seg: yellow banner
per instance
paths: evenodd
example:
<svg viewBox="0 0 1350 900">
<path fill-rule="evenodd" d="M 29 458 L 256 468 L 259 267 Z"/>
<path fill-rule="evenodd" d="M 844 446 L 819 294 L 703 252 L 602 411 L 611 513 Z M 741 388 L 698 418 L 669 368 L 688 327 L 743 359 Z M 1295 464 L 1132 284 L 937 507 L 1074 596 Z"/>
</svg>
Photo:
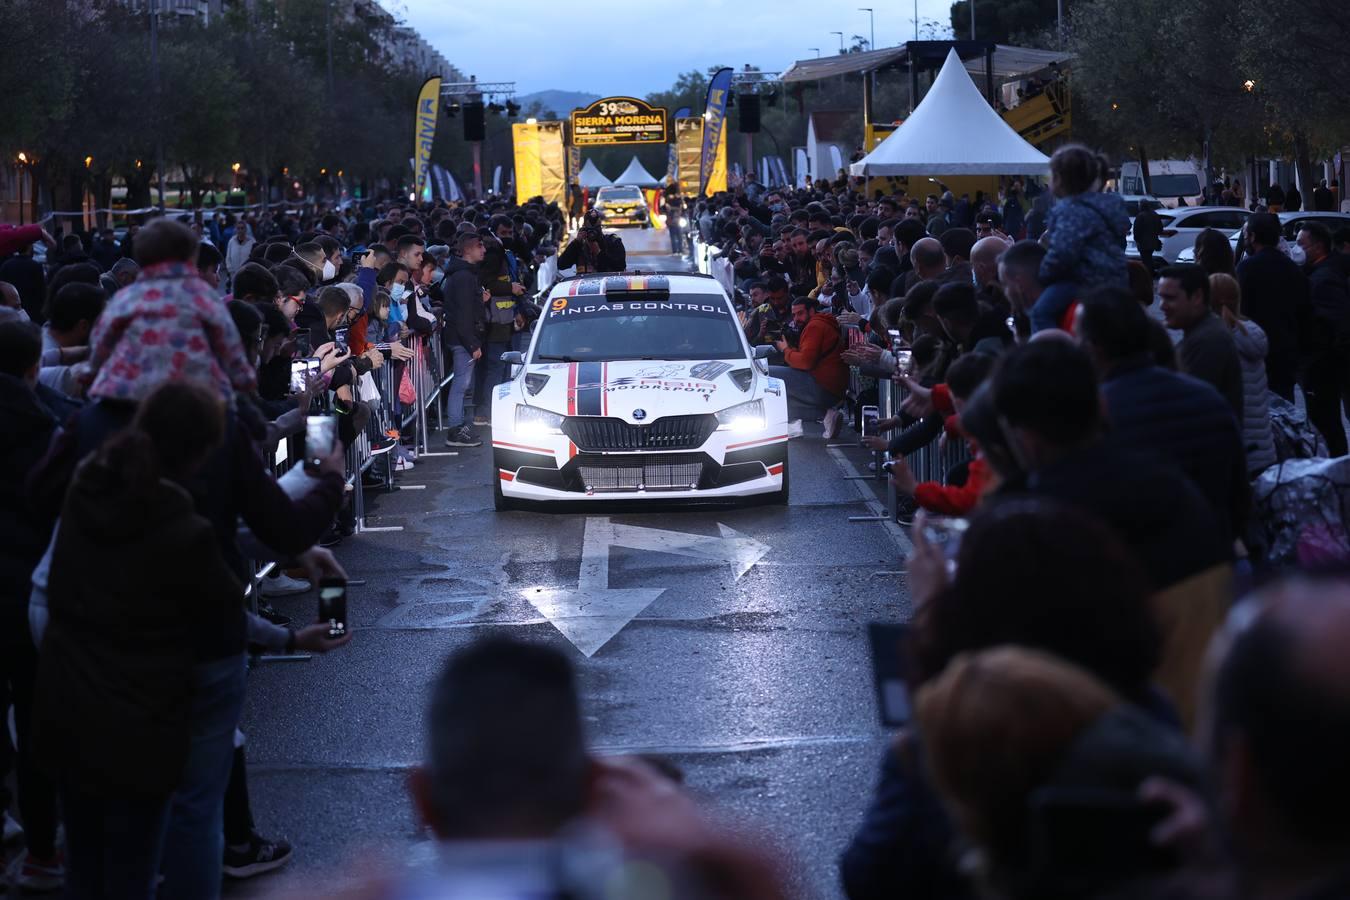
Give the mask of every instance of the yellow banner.
<svg viewBox="0 0 1350 900">
<path fill-rule="evenodd" d="M 724 126 L 721 130 L 711 172 L 705 190 L 706 194 L 710 197 L 717 193 L 726 191 L 728 186 L 727 178 L 728 174 L 727 151 L 727 130 Z"/>
<path fill-rule="evenodd" d="M 516 196 L 518 203 L 524 203 L 527 198 L 538 195 L 541 191 L 542 181 L 542 172 L 540 162 L 540 126 L 536 124 L 512 123 Z"/>
<path fill-rule="evenodd" d="M 440 76 L 434 76 L 427 79 L 420 90 L 415 111 L 414 163 L 415 175 L 415 193 L 419 200 L 426 202 L 431 201 L 430 168 L 432 151 L 438 118 L 441 80 Z"/>
<path fill-rule="evenodd" d="M 546 202 L 566 203 L 567 154 L 563 138 L 563 122 L 542 122 L 537 124 L 517 123 L 512 124 L 515 173 L 516 202 L 523 203 L 533 197 L 542 196 Z"/>
<path fill-rule="evenodd" d="M 690 198 L 697 196 L 699 188 L 703 124 L 702 117 L 680 117 L 675 122 L 677 170 L 681 193 Z"/>
<path fill-rule="evenodd" d="M 565 206 L 566 201 L 567 171 L 567 156 L 564 144 L 563 131 L 563 122 L 539 122 L 538 148 L 540 167 L 540 187 L 534 194 L 528 195 L 517 194 L 517 202 L 523 202 L 531 196 L 541 195 L 546 203 L 555 202 Z"/>
</svg>

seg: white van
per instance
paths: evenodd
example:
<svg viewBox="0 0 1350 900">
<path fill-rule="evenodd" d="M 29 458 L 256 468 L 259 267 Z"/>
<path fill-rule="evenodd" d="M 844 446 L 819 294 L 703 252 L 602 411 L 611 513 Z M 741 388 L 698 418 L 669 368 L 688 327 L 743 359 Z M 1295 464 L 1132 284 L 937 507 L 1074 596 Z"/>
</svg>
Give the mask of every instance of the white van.
<svg viewBox="0 0 1350 900">
<path fill-rule="evenodd" d="M 1178 200 L 1183 198 L 1188 206 L 1197 205 L 1203 197 L 1204 170 L 1196 160 L 1149 160 L 1149 170 L 1152 191 L 1146 191 L 1140 165 L 1137 161 L 1123 162 L 1120 167 L 1119 188 L 1121 194 L 1141 194 L 1150 193 L 1161 200 L 1165 206 L 1170 208 L 1178 206 Z"/>
</svg>

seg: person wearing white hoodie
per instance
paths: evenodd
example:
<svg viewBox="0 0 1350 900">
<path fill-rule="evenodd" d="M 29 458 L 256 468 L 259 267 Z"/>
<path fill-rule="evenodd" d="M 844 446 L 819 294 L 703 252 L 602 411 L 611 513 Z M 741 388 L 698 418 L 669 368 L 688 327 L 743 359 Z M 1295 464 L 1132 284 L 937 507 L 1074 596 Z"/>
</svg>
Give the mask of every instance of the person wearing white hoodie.
<svg viewBox="0 0 1350 900">
<path fill-rule="evenodd" d="M 228 242 L 225 257 L 226 276 L 231 282 L 235 273 L 250 260 L 252 251 L 256 243 L 249 225 L 241 220 L 236 225 L 234 237 Z"/>
</svg>

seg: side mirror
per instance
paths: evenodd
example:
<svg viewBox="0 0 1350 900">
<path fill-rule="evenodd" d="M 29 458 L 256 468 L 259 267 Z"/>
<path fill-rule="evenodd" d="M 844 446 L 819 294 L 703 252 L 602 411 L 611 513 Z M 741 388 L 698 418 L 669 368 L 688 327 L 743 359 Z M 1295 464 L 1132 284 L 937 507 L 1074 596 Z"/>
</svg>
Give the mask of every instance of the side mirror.
<svg viewBox="0 0 1350 900">
<path fill-rule="evenodd" d="M 524 353 L 517 351 L 508 351 L 502 353 L 500 359 L 505 363 L 512 365 L 524 365 Z"/>
<path fill-rule="evenodd" d="M 772 345 L 756 345 L 753 349 L 753 358 L 757 360 L 770 358 L 775 349 Z"/>
</svg>

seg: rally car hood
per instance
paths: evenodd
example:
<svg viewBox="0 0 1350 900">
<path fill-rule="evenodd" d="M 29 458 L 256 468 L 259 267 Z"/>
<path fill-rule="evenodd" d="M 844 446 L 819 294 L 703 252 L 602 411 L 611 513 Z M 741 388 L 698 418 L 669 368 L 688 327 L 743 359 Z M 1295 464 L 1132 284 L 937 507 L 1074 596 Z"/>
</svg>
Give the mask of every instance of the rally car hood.
<svg viewBox="0 0 1350 900">
<path fill-rule="evenodd" d="M 750 361 L 743 359 L 671 361 L 617 361 L 601 363 L 542 363 L 528 366 L 524 377 L 526 403 L 563 415 L 609 416 L 633 423 L 648 423 L 665 416 L 711 413 L 754 399 L 759 377 Z M 548 379 L 539 386 L 539 376 L 544 376 Z"/>
</svg>

